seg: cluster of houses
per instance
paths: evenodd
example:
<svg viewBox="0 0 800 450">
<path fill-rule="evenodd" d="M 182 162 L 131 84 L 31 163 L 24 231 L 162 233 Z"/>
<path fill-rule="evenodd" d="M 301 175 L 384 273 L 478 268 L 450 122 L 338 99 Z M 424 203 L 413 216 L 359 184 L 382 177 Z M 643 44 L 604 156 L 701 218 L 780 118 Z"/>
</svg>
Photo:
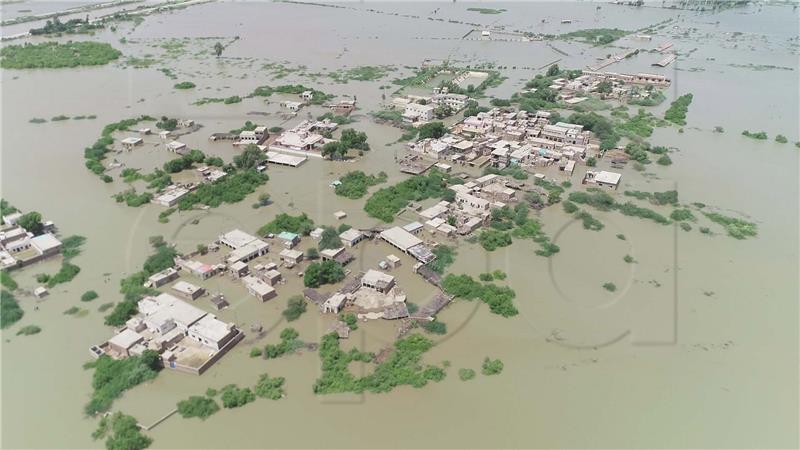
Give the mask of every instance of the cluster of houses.
<svg viewBox="0 0 800 450">
<path fill-rule="evenodd" d="M 44 223 L 40 234 L 36 235 L 32 232 L 22 227 L 18 222 L 23 215 L 20 211 L 2 216 L 3 223 L 0 229 L 0 269 L 7 270 L 28 265 L 46 258 L 59 254 L 63 244 L 54 234 L 56 226 L 50 221 Z"/>
<path fill-rule="evenodd" d="M 338 124 L 326 119 L 321 121 L 305 120 L 294 127 L 281 133 L 269 146 L 269 150 L 280 152 L 298 153 L 302 154 L 313 153 L 319 153 L 322 146 L 329 142 L 337 142 L 333 139 L 325 137 L 338 128 Z"/>
<path fill-rule="evenodd" d="M 451 114 L 465 108 L 469 100 L 467 95 L 448 92 L 447 88 L 435 88 L 432 95 L 420 96 L 422 95 L 411 95 L 395 97 L 392 101 L 392 107 L 403 110 L 402 118 L 404 122 L 415 125 L 422 125 L 434 119 L 436 109 L 440 107 L 448 107 Z"/>
<path fill-rule="evenodd" d="M 105 355 L 118 359 L 141 355 L 147 350 L 156 351 L 161 357 L 164 367 L 192 374 L 201 374 L 244 338 L 244 333 L 231 323 L 227 323 L 181 299 L 167 293 L 162 293 L 155 296 L 146 296 L 138 302 L 138 315 L 129 319 L 126 323 L 112 338 L 100 345 L 91 347 L 90 352 L 94 358 Z"/>
<path fill-rule="evenodd" d="M 181 155 L 187 154 L 190 151 L 187 145 L 176 140 L 170 140 L 174 132 L 166 130 L 161 130 L 158 134 L 161 141 L 168 142 L 164 145 L 167 151 Z M 123 149 L 129 151 L 140 145 L 144 145 L 144 140 L 141 136 L 152 135 L 152 129 L 148 127 L 138 129 L 139 136 L 128 136 L 122 139 L 120 143 Z M 191 119 L 181 119 L 177 121 L 177 127 L 184 128 L 197 129 L 199 126 Z"/>
<path fill-rule="evenodd" d="M 644 86 L 663 87 L 669 87 L 671 80 L 662 75 L 644 73 L 628 74 L 584 70 L 581 76 L 571 79 L 561 78 L 554 80 L 550 88 L 559 91 L 560 98 L 569 104 L 576 104 L 588 99 L 588 93 L 601 93 L 604 97 L 624 100 L 639 98 L 644 94 L 640 88 Z"/>
<path fill-rule="evenodd" d="M 218 167 L 208 166 L 202 166 L 195 169 L 199 178 L 199 182 L 195 183 L 176 183 L 168 186 L 152 198 L 151 203 L 167 207 L 172 207 L 178 204 L 182 198 L 199 187 L 203 183 L 213 183 L 225 177 L 228 173 Z"/>
<path fill-rule="evenodd" d="M 582 125 L 573 124 L 562 122 L 550 123 L 551 112 L 543 111 L 529 113 L 525 111 L 508 111 L 497 108 L 466 118 L 451 128 L 449 133 L 437 139 L 429 138 L 409 143 L 408 148 L 412 153 L 438 161 L 447 161 L 479 168 L 489 165 L 501 169 L 511 166 L 529 167 L 557 165 L 563 170 L 567 170 L 571 174 L 576 162 L 599 153 L 599 144 L 590 131 L 584 130 Z"/>
</svg>

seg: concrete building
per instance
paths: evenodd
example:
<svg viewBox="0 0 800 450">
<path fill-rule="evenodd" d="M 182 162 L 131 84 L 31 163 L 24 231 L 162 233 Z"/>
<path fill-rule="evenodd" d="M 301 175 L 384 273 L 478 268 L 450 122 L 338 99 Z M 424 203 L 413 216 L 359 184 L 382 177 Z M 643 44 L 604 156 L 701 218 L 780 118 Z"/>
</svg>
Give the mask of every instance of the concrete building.
<svg viewBox="0 0 800 450">
<path fill-rule="evenodd" d="M 605 171 L 593 172 L 595 171 L 587 171 L 583 180 L 583 184 L 592 184 L 611 189 L 617 189 L 621 180 L 621 174 L 613 172 Z"/>
<path fill-rule="evenodd" d="M 392 276 L 376 270 L 369 269 L 361 279 L 361 286 L 369 288 L 385 294 L 389 292 L 395 285 L 395 278 Z"/>
<path fill-rule="evenodd" d="M 359 242 L 360 242 L 366 238 L 366 235 L 359 230 L 352 228 L 341 233 L 339 236 L 341 240 L 346 246 L 351 247 L 355 246 Z"/>
<path fill-rule="evenodd" d="M 405 108 L 402 116 L 404 121 L 413 123 L 418 122 L 426 122 L 431 121 L 434 117 L 434 106 L 430 105 L 424 105 L 416 103 L 409 103 Z"/>
<path fill-rule="evenodd" d="M 296 265 L 301 261 L 303 257 L 303 253 L 301 251 L 289 249 L 284 249 L 280 254 L 281 260 L 288 264 L 292 265 Z"/>
<path fill-rule="evenodd" d="M 261 301 L 265 302 L 277 296 L 277 293 L 275 289 L 264 281 L 252 275 L 247 275 L 242 280 L 249 293 Z"/>
<path fill-rule="evenodd" d="M 176 292 L 182 297 L 189 300 L 195 300 L 201 296 L 205 293 L 205 289 L 184 281 L 179 281 L 171 287 Z"/>
<path fill-rule="evenodd" d="M 169 283 L 179 277 L 178 271 L 171 267 L 150 276 L 146 284 L 148 287 L 157 288 Z"/>
<path fill-rule="evenodd" d="M 187 145 L 178 141 L 171 141 L 166 145 L 166 149 L 171 152 L 181 155 L 186 155 L 189 151 Z"/>
</svg>

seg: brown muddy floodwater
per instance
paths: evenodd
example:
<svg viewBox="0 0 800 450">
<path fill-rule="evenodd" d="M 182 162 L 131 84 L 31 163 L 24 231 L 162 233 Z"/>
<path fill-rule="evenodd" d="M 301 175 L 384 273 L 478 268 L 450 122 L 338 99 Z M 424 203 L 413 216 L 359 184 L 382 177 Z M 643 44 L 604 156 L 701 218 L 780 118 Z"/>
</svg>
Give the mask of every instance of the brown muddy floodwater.
<svg viewBox="0 0 800 450">
<path fill-rule="evenodd" d="M 672 18 L 647 45 L 626 37 L 614 43 L 617 47 L 654 46 L 669 39 L 680 53 L 679 64 L 661 70 L 649 66 L 659 55 L 646 52 L 606 69 L 621 72 L 657 71 L 673 78 L 668 98 L 694 93 L 683 134 L 674 127 L 657 129 L 650 142 L 675 148 L 672 167 L 649 166 L 645 172 L 624 169 L 622 190 L 678 190 L 682 202 L 702 202 L 758 222 L 759 237 L 738 242 L 716 225 L 712 236 L 612 213 L 592 212 L 606 227 L 600 232 L 585 231 L 558 207 L 546 208 L 539 217 L 562 251 L 549 259 L 535 256 L 536 244 L 526 240 L 488 254 L 476 244 L 460 243 L 452 273 L 507 272 L 521 315 L 508 319 L 490 314 L 485 304 L 457 302 L 439 315 L 450 331 L 424 358 L 431 363 L 451 362 L 446 380 L 418 389 L 403 386 L 385 395 L 315 396 L 310 389 L 321 368 L 314 351 L 270 361 L 248 358 L 250 346 L 276 342 L 286 299 L 301 289 L 301 279 L 290 274 L 277 299 L 261 305 L 225 276 L 199 284 L 226 293 L 233 306 L 218 315 L 245 328 L 258 321 L 268 330 L 260 339 L 252 333 L 202 377 L 163 371 L 156 380 L 128 391 L 113 407 L 149 424 L 187 397 L 231 383 L 252 386 L 262 372 L 287 378 L 287 398 L 276 402 L 261 400 L 234 410 L 223 410 L 204 422 L 173 417 L 146 433 L 154 439 L 153 448 L 381 448 L 664 447 L 669 448 L 798 447 L 798 148 L 798 13 L 789 6 L 760 6 L 710 13 L 580 2 L 490 3 L 504 13 L 483 16 L 462 3 L 340 3 L 338 8 L 283 3 L 229 2 L 195 6 L 100 32 L 90 39 L 110 42 L 126 56 L 102 68 L 2 71 L 2 196 L 22 210 L 36 210 L 57 223 L 63 235 L 80 234 L 88 239 L 76 263 L 83 269 L 75 280 L 55 288 L 45 300 L 18 295 L 26 317 L 2 333 L 2 420 L 0 444 L 3 448 L 101 448 L 90 436 L 97 422 L 81 413 L 91 393 L 88 348 L 110 337 L 97 306 L 120 299 L 118 280 L 139 269 L 149 251 L 148 236 L 161 235 L 185 252 L 235 226 L 253 232 L 280 212 L 307 213 L 318 223 L 334 225 L 333 211 L 345 210 L 348 224 L 365 228 L 377 222 L 362 211 L 363 201 L 337 198 L 328 184 L 349 170 L 387 171 L 390 184 L 405 178 L 394 164 L 400 130 L 373 123 L 366 114 L 381 109 L 381 89 L 430 58 L 460 64 L 494 63 L 508 79 L 486 94 L 507 99 L 545 65 L 559 58 L 561 67 L 583 67 L 618 50 L 560 41 L 551 43 L 568 57 L 542 42 L 497 42 L 460 40 L 473 26 L 448 20 L 554 34 L 586 28 L 640 29 Z M 83 149 L 95 141 L 103 125 L 140 114 L 192 118 L 204 127 L 180 140 L 229 161 L 236 152 L 229 144 L 208 142 L 208 134 L 240 127 L 246 119 L 268 126 L 292 126 L 307 115 L 284 119 L 278 109 L 279 97 L 247 99 L 237 104 L 191 105 L 198 98 L 245 95 L 258 85 L 300 83 L 334 94 L 359 98 L 356 128 L 367 132 L 372 150 L 355 162 L 310 161 L 298 169 L 269 167 L 270 181 L 258 191 L 271 193 L 274 204 L 252 210 L 257 193 L 237 205 L 173 214 L 168 224 L 158 223 L 159 206 L 128 208 L 110 198 L 127 187 L 119 180 L 106 185 L 84 168 Z M 394 323 L 374 322 L 362 326 L 342 345 L 376 351 L 394 340 Z M 364 65 L 391 65 L 390 74 L 381 80 L 338 83 L 320 73 Z M 410 301 L 421 304 L 434 293 L 404 261 L 396 274 Z M 113 155 L 130 166 L 151 170 L 169 157 L 148 143 L 127 155 Z M 332 321 L 311 309 L 294 326 L 306 341 L 317 341 Z M 485 355 L 503 360 L 503 374 L 461 383 L 457 368 L 478 368 Z M 373 267 L 391 251 L 384 243 L 360 245 L 353 269 Z M 60 261 L 48 261 L 13 274 L 22 289 L 33 290 L 37 273 L 55 273 Z M 790 144 L 751 140 L 739 135 L 744 128 L 788 136 Z M 49 117 L 97 114 L 97 120 L 28 123 L 33 117 Z M 15 331 L 29 323 L 43 327 L 39 335 L 18 338 Z M 215 40 L 233 42 L 219 60 L 209 54 Z M 64 316 L 63 311 L 75 305 L 91 310 L 86 317 Z M 149 68 L 134 68 L 128 57 L 155 59 Z M 78 297 L 91 288 L 101 297 L 86 305 Z M 168 55 L 162 46 L 184 38 L 182 49 Z M 185 79 L 199 86 L 187 92 L 171 88 Z M 619 288 L 612 295 L 600 286 L 613 281 Z M 282 70 L 264 68 L 267 63 L 284 63 Z M 639 262 L 633 265 L 622 262 L 627 253 Z M 22 10 L 27 1 L 2 6 Z M 177 79 L 166 77 L 161 68 L 173 70 Z M 584 167 L 571 178 L 578 186 Z M 662 114 L 669 101 L 652 111 Z M 407 213 L 397 223 L 415 219 Z"/>
</svg>

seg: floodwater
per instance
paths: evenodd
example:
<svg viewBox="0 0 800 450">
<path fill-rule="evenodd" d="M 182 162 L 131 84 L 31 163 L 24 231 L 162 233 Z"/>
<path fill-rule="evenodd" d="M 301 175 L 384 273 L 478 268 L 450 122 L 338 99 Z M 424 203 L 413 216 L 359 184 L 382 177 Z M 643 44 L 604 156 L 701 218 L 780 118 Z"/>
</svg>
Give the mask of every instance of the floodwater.
<svg viewBox="0 0 800 450">
<path fill-rule="evenodd" d="M 741 242 L 730 238 L 716 225 L 714 237 L 611 213 L 591 212 L 606 225 L 601 232 L 585 231 L 558 207 L 545 209 L 539 217 L 562 251 L 548 260 L 534 255 L 534 243 L 521 241 L 489 254 L 474 244 L 460 243 L 453 274 L 505 270 L 521 314 L 511 320 L 490 314 L 484 304 L 457 302 L 440 315 L 450 331 L 425 357 L 429 363 L 451 362 L 447 380 L 418 389 L 403 386 L 386 395 L 315 396 L 310 389 L 320 370 L 318 356 L 310 352 L 270 361 L 248 358 L 250 346 L 276 342 L 286 299 L 299 291 L 301 279 L 289 273 L 277 299 L 261 305 L 223 276 L 199 284 L 226 293 L 233 306 L 218 316 L 241 325 L 264 324 L 266 337 L 251 334 L 201 378 L 165 371 L 154 381 L 128 391 L 113 407 L 149 424 L 170 410 L 178 400 L 232 383 L 253 385 L 261 373 L 287 377 L 287 398 L 277 402 L 261 400 L 235 410 L 224 410 L 204 422 L 173 417 L 147 433 L 154 438 L 153 448 L 466 447 L 680 447 L 798 447 L 798 150 L 790 143 L 799 140 L 797 11 L 785 6 L 750 7 L 713 14 L 588 3 L 490 3 L 506 13 L 482 16 L 461 3 L 339 3 L 337 8 L 283 3 L 233 2 L 195 6 L 96 34 L 130 56 L 156 58 L 154 66 L 137 69 L 121 60 L 101 68 L 2 72 L 2 196 L 22 210 L 36 210 L 57 223 L 63 235 L 86 235 L 78 277 L 41 301 L 19 294 L 25 318 L 2 334 L 2 448 L 97 448 L 90 435 L 97 422 L 81 414 L 91 390 L 91 372 L 83 370 L 89 347 L 111 336 L 96 307 L 119 299 L 118 280 L 139 269 L 149 250 L 147 237 L 160 234 L 186 252 L 235 226 L 252 232 L 281 212 L 308 213 L 317 223 L 334 224 L 333 211 L 347 211 L 346 223 L 364 228 L 376 223 L 362 211 L 363 202 L 337 198 L 327 184 L 348 170 L 387 171 L 391 183 L 403 178 L 394 164 L 400 131 L 372 123 L 365 114 L 381 108 L 381 88 L 426 60 L 449 60 L 460 65 L 494 63 L 508 79 L 487 94 L 508 98 L 544 65 L 561 58 L 561 67 L 582 67 L 619 50 L 555 41 L 560 54 L 544 43 L 461 41 L 472 26 L 450 20 L 554 34 L 590 27 L 637 29 L 672 19 L 649 43 L 623 38 L 615 46 L 649 48 L 671 40 L 681 55 L 677 65 L 661 70 L 649 66 L 661 56 L 646 52 L 605 70 L 667 73 L 673 81 L 668 97 L 694 93 L 684 133 L 672 128 L 657 129 L 650 142 L 675 148 L 672 167 L 649 166 L 644 173 L 625 168 L 622 189 L 679 191 L 682 202 L 702 202 L 758 222 L 759 237 Z M 278 110 L 279 97 L 248 99 L 238 104 L 191 105 L 197 98 L 248 94 L 255 86 L 291 82 L 358 99 L 360 120 L 351 126 L 367 132 L 373 150 L 355 162 L 310 161 L 298 169 L 270 167 L 267 186 L 274 204 L 253 210 L 256 194 L 237 205 L 171 215 L 169 224 L 157 223 L 160 207 L 127 208 L 110 197 L 126 188 L 120 180 L 105 185 L 83 167 L 83 148 L 95 141 L 104 124 L 141 114 L 193 118 L 205 127 L 181 141 L 229 160 L 236 152 L 229 144 L 208 142 L 209 133 L 237 128 L 246 120 L 269 126 L 291 126 L 308 113 L 286 121 Z M 375 351 L 392 342 L 395 324 L 374 321 L 362 326 L 344 345 Z M 341 84 L 314 74 L 361 65 L 392 65 L 391 74 L 382 80 Z M 412 302 L 423 304 L 434 292 L 412 272 L 410 259 L 395 273 Z M 150 143 L 116 159 L 147 171 L 169 158 Z M 317 341 L 332 321 L 310 309 L 294 326 L 306 341 Z M 485 355 L 503 360 L 503 374 L 461 383 L 457 368 L 478 368 Z M 353 270 L 371 267 L 393 250 L 382 244 L 359 245 Z M 22 289 L 33 290 L 37 273 L 57 271 L 58 261 L 48 261 L 13 274 Z M 788 136 L 790 144 L 749 140 L 739 135 L 744 128 Z M 29 123 L 30 118 L 97 114 L 96 120 Z M 185 51 L 165 58 L 159 45 L 188 36 Z M 38 336 L 16 337 L 17 329 L 31 323 L 44 328 Z M 216 39 L 231 42 L 221 59 L 208 55 Z M 189 92 L 173 90 L 173 83 L 191 79 L 199 87 Z M 84 318 L 61 314 L 74 305 L 90 310 Z M 262 65 L 282 62 L 286 67 L 283 79 Z M 78 297 L 91 288 L 101 297 L 85 305 Z M 613 295 L 600 287 L 608 281 L 619 287 Z M 178 79 L 167 78 L 158 68 L 170 68 Z M 628 253 L 638 261 L 630 266 L 621 259 Z M 571 178 L 577 186 L 583 169 Z M 755 70 L 761 64 L 780 68 Z"/>
</svg>

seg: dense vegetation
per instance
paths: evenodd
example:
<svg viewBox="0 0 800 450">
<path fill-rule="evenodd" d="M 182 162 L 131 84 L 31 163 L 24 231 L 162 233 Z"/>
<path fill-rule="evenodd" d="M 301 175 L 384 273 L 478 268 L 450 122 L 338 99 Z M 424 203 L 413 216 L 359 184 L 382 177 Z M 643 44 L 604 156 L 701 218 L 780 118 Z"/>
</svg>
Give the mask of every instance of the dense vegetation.
<svg viewBox="0 0 800 450">
<path fill-rule="evenodd" d="M 341 350 L 338 338 L 335 334 L 327 334 L 322 339 L 319 352 L 322 363 L 322 374 L 315 383 L 313 389 L 316 394 L 325 394 L 349 392 L 360 393 L 366 391 L 377 393 L 388 392 L 400 385 L 410 385 L 417 388 L 423 387 L 430 381 L 441 381 L 446 375 L 445 370 L 437 366 L 421 364 L 422 355 L 432 347 L 433 343 L 423 336 L 416 334 L 396 341 L 394 350 L 384 362 L 377 365 L 372 373 L 363 377 L 357 378 L 347 368 L 352 361 L 371 362 L 375 355 L 352 349 L 348 352 Z"/>
<path fill-rule="evenodd" d="M 117 412 L 108 417 L 104 417 L 100 420 L 98 428 L 91 436 L 95 439 L 100 439 L 108 436 L 105 442 L 106 450 L 142 450 L 148 447 L 152 443 L 152 439 L 142 434 L 134 417 L 126 415 L 120 412 Z"/>
<path fill-rule="evenodd" d="M 456 253 L 452 247 L 445 245 L 439 245 L 432 250 L 436 258 L 427 264 L 430 269 L 439 274 L 443 274 L 446 268 L 454 262 Z"/>
<path fill-rule="evenodd" d="M 12 291 L 17 289 L 18 285 L 15 280 L 11 277 L 10 273 L 6 271 L 2 271 L 0 274 L 0 285 L 3 287 L 8 289 Z"/>
<path fill-rule="evenodd" d="M 573 39 L 592 44 L 603 45 L 609 44 L 620 38 L 625 36 L 631 32 L 614 28 L 613 29 L 603 28 L 597 28 L 595 29 L 587 29 L 570 32 L 561 35 L 558 37 L 565 39 Z"/>
<path fill-rule="evenodd" d="M 350 171 L 340 178 L 340 184 L 336 186 L 335 191 L 337 195 L 346 197 L 352 199 L 358 199 L 363 197 L 367 192 L 368 188 L 377 184 L 385 182 L 387 178 L 387 174 L 383 171 L 379 172 L 377 176 L 373 175 L 368 175 L 361 171 Z"/>
<path fill-rule="evenodd" d="M 91 33 L 95 30 L 104 28 L 103 23 L 91 23 L 87 20 L 80 19 L 78 18 L 69 20 L 65 22 L 61 22 L 59 18 L 57 16 L 52 20 L 47 20 L 44 26 L 30 29 L 29 32 L 32 36 L 69 34 L 82 34 Z"/>
<path fill-rule="evenodd" d="M 176 89 L 180 89 L 182 90 L 195 88 L 196 87 L 195 83 L 188 81 L 183 81 L 185 82 L 180 82 L 175 84 L 174 87 Z"/>
<path fill-rule="evenodd" d="M 134 273 L 120 281 L 121 287 L 120 291 L 123 295 L 123 301 L 116 304 L 112 312 L 105 317 L 105 324 L 109 326 L 122 326 L 127 320 L 138 312 L 137 304 L 140 299 L 147 295 L 157 294 L 157 291 L 143 286 L 148 277 L 163 270 L 174 266 L 174 259 L 177 253 L 173 248 L 165 244 L 162 239 L 156 239 L 152 241 L 156 252 L 149 256 L 144 263 L 142 271 Z"/>
<path fill-rule="evenodd" d="M 21 309 L 17 300 L 11 293 L 3 289 L 0 293 L 0 329 L 4 329 L 12 325 L 21 319 L 24 314 L 23 310 Z"/>
<path fill-rule="evenodd" d="M 7 69 L 61 68 L 68 67 L 103 65 L 118 58 L 122 53 L 115 49 L 110 44 L 87 41 L 66 43 L 46 42 L 38 44 L 10 45 L 0 49 L 0 67 Z"/>
<path fill-rule="evenodd" d="M 671 104 L 665 113 L 664 120 L 680 125 L 686 125 L 686 115 L 688 111 L 688 108 L 691 103 L 693 98 L 693 94 L 686 94 L 679 97 L 674 101 Z"/>
<path fill-rule="evenodd" d="M 369 216 L 377 218 L 385 222 L 392 222 L 395 215 L 412 201 L 419 201 L 445 195 L 446 190 L 446 176 L 437 171 L 432 171 L 427 175 L 418 175 L 391 186 L 376 191 L 367 201 L 364 207 Z"/>
<path fill-rule="evenodd" d="M 311 263 L 307 268 L 304 274 L 303 282 L 306 287 L 316 288 L 324 284 L 334 284 L 344 279 L 345 275 L 344 271 L 341 265 L 335 261 L 327 260 L 329 261 L 317 262 Z"/>
<path fill-rule="evenodd" d="M 443 288 L 448 294 L 471 301 L 471 300 L 478 299 L 489 305 L 491 312 L 505 317 L 509 317 L 517 315 L 518 311 L 512 302 L 516 294 L 511 288 L 504 286 L 499 286 L 489 283 L 482 283 L 465 274 L 461 275 L 454 275 L 450 274 L 445 277 L 443 281 Z"/>
<path fill-rule="evenodd" d="M 275 87 L 265 86 L 258 86 L 248 97 L 268 97 L 276 93 L 281 94 L 293 94 L 298 95 L 306 91 L 312 91 L 312 100 L 309 102 L 314 105 L 320 105 L 334 98 L 335 96 L 301 85 L 283 85 Z"/>
<path fill-rule="evenodd" d="M 757 234 L 757 227 L 755 223 L 727 216 L 718 213 L 706 212 L 704 214 L 707 218 L 716 223 L 724 226 L 729 236 L 742 240 L 751 237 L 755 237 Z"/>
<path fill-rule="evenodd" d="M 102 178 L 105 181 L 112 181 L 104 174 L 105 168 L 101 162 L 110 150 L 108 147 L 114 143 L 113 133 L 117 131 L 124 131 L 142 121 L 153 121 L 157 119 L 149 116 L 143 115 L 134 118 L 126 119 L 106 125 L 101 132 L 101 136 L 97 139 L 93 145 L 84 149 L 85 166 L 91 171 Z"/>
<path fill-rule="evenodd" d="M 323 229 L 318 246 L 318 250 L 332 249 L 336 249 L 341 248 L 343 244 L 339 235 L 340 233 L 334 228 L 326 225 Z"/>
<path fill-rule="evenodd" d="M 232 204 L 241 201 L 248 195 L 256 191 L 256 188 L 264 184 L 269 179 L 266 175 L 254 169 L 247 169 L 234 172 L 215 182 L 202 184 L 195 190 L 184 196 L 179 202 L 178 207 L 181 211 L 190 209 L 197 204 L 202 204 L 211 207 L 217 207 L 224 203 Z"/>
<path fill-rule="evenodd" d="M 95 361 L 88 364 L 84 367 L 95 369 L 92 379 L 93 392 L 90 401 L 85 407 L 86 414 L 91 415 L 107 411 L 115 399 L 121 396 L 123 392 L 143 382 L 151 380 L 156 377 L 161 366 L 160 357 L 157 352 L 150 350 L 145 350 L 141 356 L 133 356 L 119 360 L 115 360 L 105 354 Z"/>
<path fill-rule="evenodd" d="M 299 235 L 308 235 L 314 228 L 314 222 L 304 213 L 298 216 L 292 216 L 285 213 L 281 213 L 275 217 L 272 221 L 259 228 L 258 234 L 262 235 L 273 234 L 277 234 L 284 231 L 295 233 Z"/>
</svg>

